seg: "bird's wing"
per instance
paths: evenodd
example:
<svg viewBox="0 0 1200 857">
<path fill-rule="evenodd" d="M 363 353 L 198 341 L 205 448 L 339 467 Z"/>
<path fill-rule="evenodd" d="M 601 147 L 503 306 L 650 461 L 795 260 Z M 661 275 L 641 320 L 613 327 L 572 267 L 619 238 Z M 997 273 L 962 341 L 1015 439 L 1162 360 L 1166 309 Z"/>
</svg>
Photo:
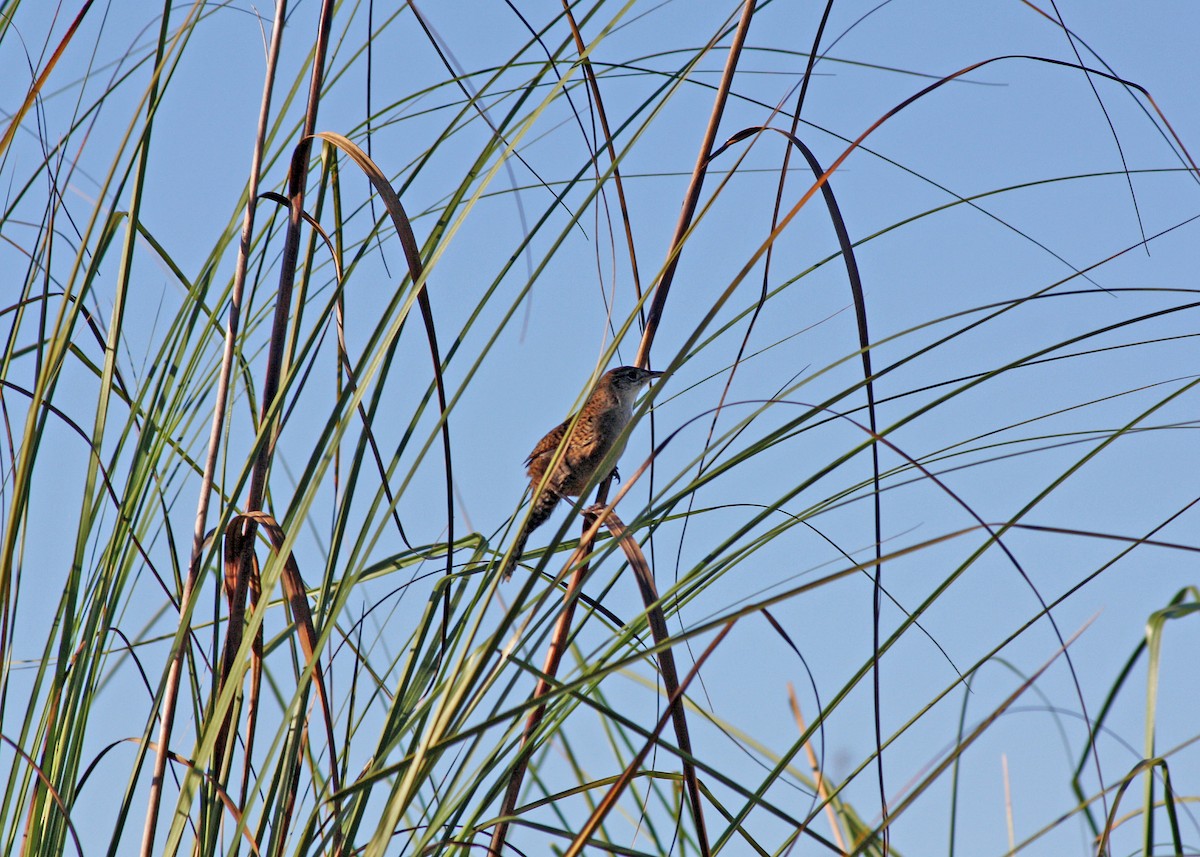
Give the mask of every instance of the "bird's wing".
<svg viewBox="0 0 1200 857">
<path fill-rule="evenodd" d="M 525 461 L 526 466 L 533 466 L 540 463 L 540 469 L 544 470 L 545 467 L 553 457 L 564 436 L 573 418 L 569 418 L 548 433 L 538 442 Z"/>
</svg>

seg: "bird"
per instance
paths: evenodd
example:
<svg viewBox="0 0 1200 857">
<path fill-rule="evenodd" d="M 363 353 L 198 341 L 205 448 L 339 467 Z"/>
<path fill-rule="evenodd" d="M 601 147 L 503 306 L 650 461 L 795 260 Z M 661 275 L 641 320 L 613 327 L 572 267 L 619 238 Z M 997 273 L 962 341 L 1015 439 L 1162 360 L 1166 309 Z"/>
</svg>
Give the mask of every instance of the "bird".
<svg viewBox="0 0 1200 857">
<path fill-rule="evenodd" d="M 632 417 L 633 404 L 642 388 L 664 373 L 632 366 L 622 366 L 608 371 L 601 377 L 579 413 L 578 419 L 573 415 L 545 435 L 536 445 L 525 461 L 533 495 L 531 510 L 524 526 L 519 534 L 503 573 L 503 580 L 510 580 L 530 533 L 548 519 L 561 498 L 580 495 L 587 489 L 600 465 L 614 448 Z M 574 427 L 551 475 L 546 479 L 547 472 L 574 421 Z M 614 460 L 612 475 L 619 477 L 615 465 L 620 449 Z"/>
</svg>

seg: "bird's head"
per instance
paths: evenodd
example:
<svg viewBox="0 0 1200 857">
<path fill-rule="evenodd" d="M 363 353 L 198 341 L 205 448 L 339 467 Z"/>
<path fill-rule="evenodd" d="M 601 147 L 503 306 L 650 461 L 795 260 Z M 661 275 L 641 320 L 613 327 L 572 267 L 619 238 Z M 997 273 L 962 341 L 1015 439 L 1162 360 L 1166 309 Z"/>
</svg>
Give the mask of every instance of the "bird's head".
<svg viewBox="0 0 1200 857">
<path fill-rule="evenodd" d="M 659 371 L 654 371 L 632 366 L 623 366 L 608 371 L 601 381 L 610 385 L 617 394 L 631 402 L 642 387 L 663 374 Z"/>
</svg>

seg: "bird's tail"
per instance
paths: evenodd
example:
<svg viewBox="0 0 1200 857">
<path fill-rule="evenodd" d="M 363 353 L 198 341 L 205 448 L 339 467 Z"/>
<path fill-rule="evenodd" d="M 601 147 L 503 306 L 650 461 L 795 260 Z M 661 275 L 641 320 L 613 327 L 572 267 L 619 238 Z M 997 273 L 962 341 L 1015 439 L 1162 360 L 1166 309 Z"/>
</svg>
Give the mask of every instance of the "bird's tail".
<svg viewBox="0 0 1200 857">
<path fill-rule="evenodd" d="M 518 537 L 503 572 L 503 581 L 511 579 L 516 565 L 524 551 L 525 544 L 530 533 L 546 521 L 550 516 L 560 500 L 560 496 L 552 490 L 543 490 L 535 497 L 527 522 Z"/>
</svg>

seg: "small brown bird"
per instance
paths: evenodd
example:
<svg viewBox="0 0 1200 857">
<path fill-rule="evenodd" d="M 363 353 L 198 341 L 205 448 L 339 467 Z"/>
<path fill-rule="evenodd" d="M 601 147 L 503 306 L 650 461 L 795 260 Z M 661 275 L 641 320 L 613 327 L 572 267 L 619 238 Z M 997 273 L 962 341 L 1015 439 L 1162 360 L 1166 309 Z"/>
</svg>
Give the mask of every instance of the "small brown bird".
<svg viewBox="0 0 1200 857">
<path fill-rule="evenodd" d="M 641 388 L 663 373 L 630 366 L 623 366 L 609 371 L 602 376 L 584 405 L 557 465 L 539 494 L 538 489 L 574 419 L 574 414 L 542 438 L 525 461 L 534 496 L 527 524 L 518 536 L 510 559 L 504 571 L 504 580 L 510 579 L 530 533 L 547 520 L 560 500 L 565 497 L 581 495 L 631 419 L 633 405 Z"/>
</svg>

